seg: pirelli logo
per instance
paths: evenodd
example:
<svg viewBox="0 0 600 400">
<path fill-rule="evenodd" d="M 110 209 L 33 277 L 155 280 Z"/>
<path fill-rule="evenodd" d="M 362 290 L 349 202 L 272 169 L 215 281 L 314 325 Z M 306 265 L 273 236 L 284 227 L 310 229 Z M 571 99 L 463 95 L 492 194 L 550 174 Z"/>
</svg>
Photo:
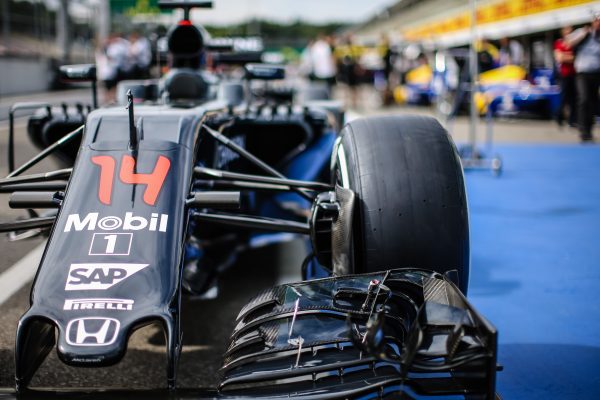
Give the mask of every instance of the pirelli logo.
<svg viewBox="0 0 600 400">
<path fill-rule="evenodd" d="M 135 300 L 127 299 L 92 298 L 83 298 L 81 299 L 65 299 L 63 310 L 105 310 L 128 311 L 132 311 Z"/>
</svg>

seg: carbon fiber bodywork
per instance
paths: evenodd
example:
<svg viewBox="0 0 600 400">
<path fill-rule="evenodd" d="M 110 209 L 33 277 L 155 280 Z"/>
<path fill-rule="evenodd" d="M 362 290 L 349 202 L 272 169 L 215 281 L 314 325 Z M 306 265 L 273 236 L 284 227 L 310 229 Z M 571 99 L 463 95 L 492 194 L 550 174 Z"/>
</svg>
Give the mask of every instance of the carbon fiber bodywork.
<svg viewBox="0 0 600 400">
<path fill-rule="evenodd" d="M 310 399 L 349 397 L 369 394 L 383 397 L 401 392 L 430 395 L 464 394 L 494 399 L 497 333 L 495 329 L 471 307 L 454 284 L 442 275 L 419 269 L 399 269 L 385 272 L 330 278 L 275 287 L 258 295 L 240 312 L 228 351 L 225 355 L 220 388 L 223 394 L 259 396 L 265 395 L 284 396 L 286 392 Z"/>
</svg>

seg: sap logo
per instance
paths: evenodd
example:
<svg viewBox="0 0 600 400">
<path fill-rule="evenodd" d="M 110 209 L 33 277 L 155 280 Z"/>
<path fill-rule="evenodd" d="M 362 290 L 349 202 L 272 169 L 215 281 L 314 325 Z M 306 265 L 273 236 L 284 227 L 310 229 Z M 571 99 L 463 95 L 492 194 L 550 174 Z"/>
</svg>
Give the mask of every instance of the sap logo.
<svg viewBox="0 0 600 400">
<path fill-rule="evenodd" d="M 104 346 L 109 345 L 115 342 L 120 327 L 120 323 L 117 319 L 98 317 L 88 317 L 70 320 L 66 329 L 66 342 L 71 345 L 76 346 Z"/>
<path fill-rule="evenodd" d="M 64 232 L 68 232 L 72 230 L 79 231 L 88 230 L 92 231 L 98 228 L 110 231 L 121 228 L 123 230 L 142 230 L 147 228 L 150 231 L 155 231 L 166 232 L 168 221 L 168 214 L 162 214 L 152 213 L 149 222 L 145 217 L 134 216 L 132 212 L 126 212 L 124 218 L 120 218 L 115 216 L 107 216 L 99 219 L 99 213 L 95 212 L 93 213 L 88 213 L 82 220 L 79 214 L 72 214 L 68 215 L 64 230 Z"/>
<path fill-rule="evenodd" d="M 76 264 L 71 264 L 65 288 L 66 291 L 81 290 L 104 290 L 109 288 L 122 281 L 146 267 L 150 264 L 103 263 L 96 263 L 92 264 L 88 263 L 78 263 Z"/>
<path fill-rule="evenodd" d="M 129 311 L 133 310 L 134 300 L 128 299 L 119 299 L 97 298 L 87 298 L 83 299 L 65 299 L 63 310 L 87 310 L 100 309 L 111 310 Z"/>
</svg>

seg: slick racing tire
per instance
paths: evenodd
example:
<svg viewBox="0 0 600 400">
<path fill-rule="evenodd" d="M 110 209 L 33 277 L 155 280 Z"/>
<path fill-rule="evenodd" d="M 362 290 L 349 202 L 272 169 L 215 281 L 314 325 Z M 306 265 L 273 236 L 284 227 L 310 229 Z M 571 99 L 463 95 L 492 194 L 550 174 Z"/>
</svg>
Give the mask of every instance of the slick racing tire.
<svg viewBox="0 0 600 400">
<path fill-rule="evenodd" d="M 467 199 L 461 163 L 453 141 L 443 127 L 433 118 L 421 116 L 387 116 L 354 120 L 346 125 L 334 150 L 334 178 L 337 184 L 353 191 L 356 197 L 352 226 L 352 260 L 342 273 L 365 273 L 394 268 L 423 268 L 442 273 L 453 270 L 458 271 L 458 286 L 465 294 L 468 284 L 470 255 Z"/>
</svg>

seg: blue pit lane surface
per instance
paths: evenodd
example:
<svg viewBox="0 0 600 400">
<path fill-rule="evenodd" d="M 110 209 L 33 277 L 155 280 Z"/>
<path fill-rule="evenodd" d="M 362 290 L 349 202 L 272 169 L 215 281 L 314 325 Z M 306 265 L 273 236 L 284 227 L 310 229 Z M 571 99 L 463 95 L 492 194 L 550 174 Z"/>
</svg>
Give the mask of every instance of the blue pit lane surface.
<svg viewBox="0 0 600 400">
<path fill-rule="evenodd" d="M 515 146 L 503 145 L 495 150 L 502 156 L 505 168 L 502 176 L 498 178 L 481 171 L 466 172 L 471 220 L 471 253 L 472 261 L 469 299 L 499 330 L 499 361 L 505 369 L 497 374 L 497 390 L 503 399 L 600 399 L 600 303 L 598 299 L 598 284 L 600 280 L 600 146 L 556 145 Z"/>
</svg>

